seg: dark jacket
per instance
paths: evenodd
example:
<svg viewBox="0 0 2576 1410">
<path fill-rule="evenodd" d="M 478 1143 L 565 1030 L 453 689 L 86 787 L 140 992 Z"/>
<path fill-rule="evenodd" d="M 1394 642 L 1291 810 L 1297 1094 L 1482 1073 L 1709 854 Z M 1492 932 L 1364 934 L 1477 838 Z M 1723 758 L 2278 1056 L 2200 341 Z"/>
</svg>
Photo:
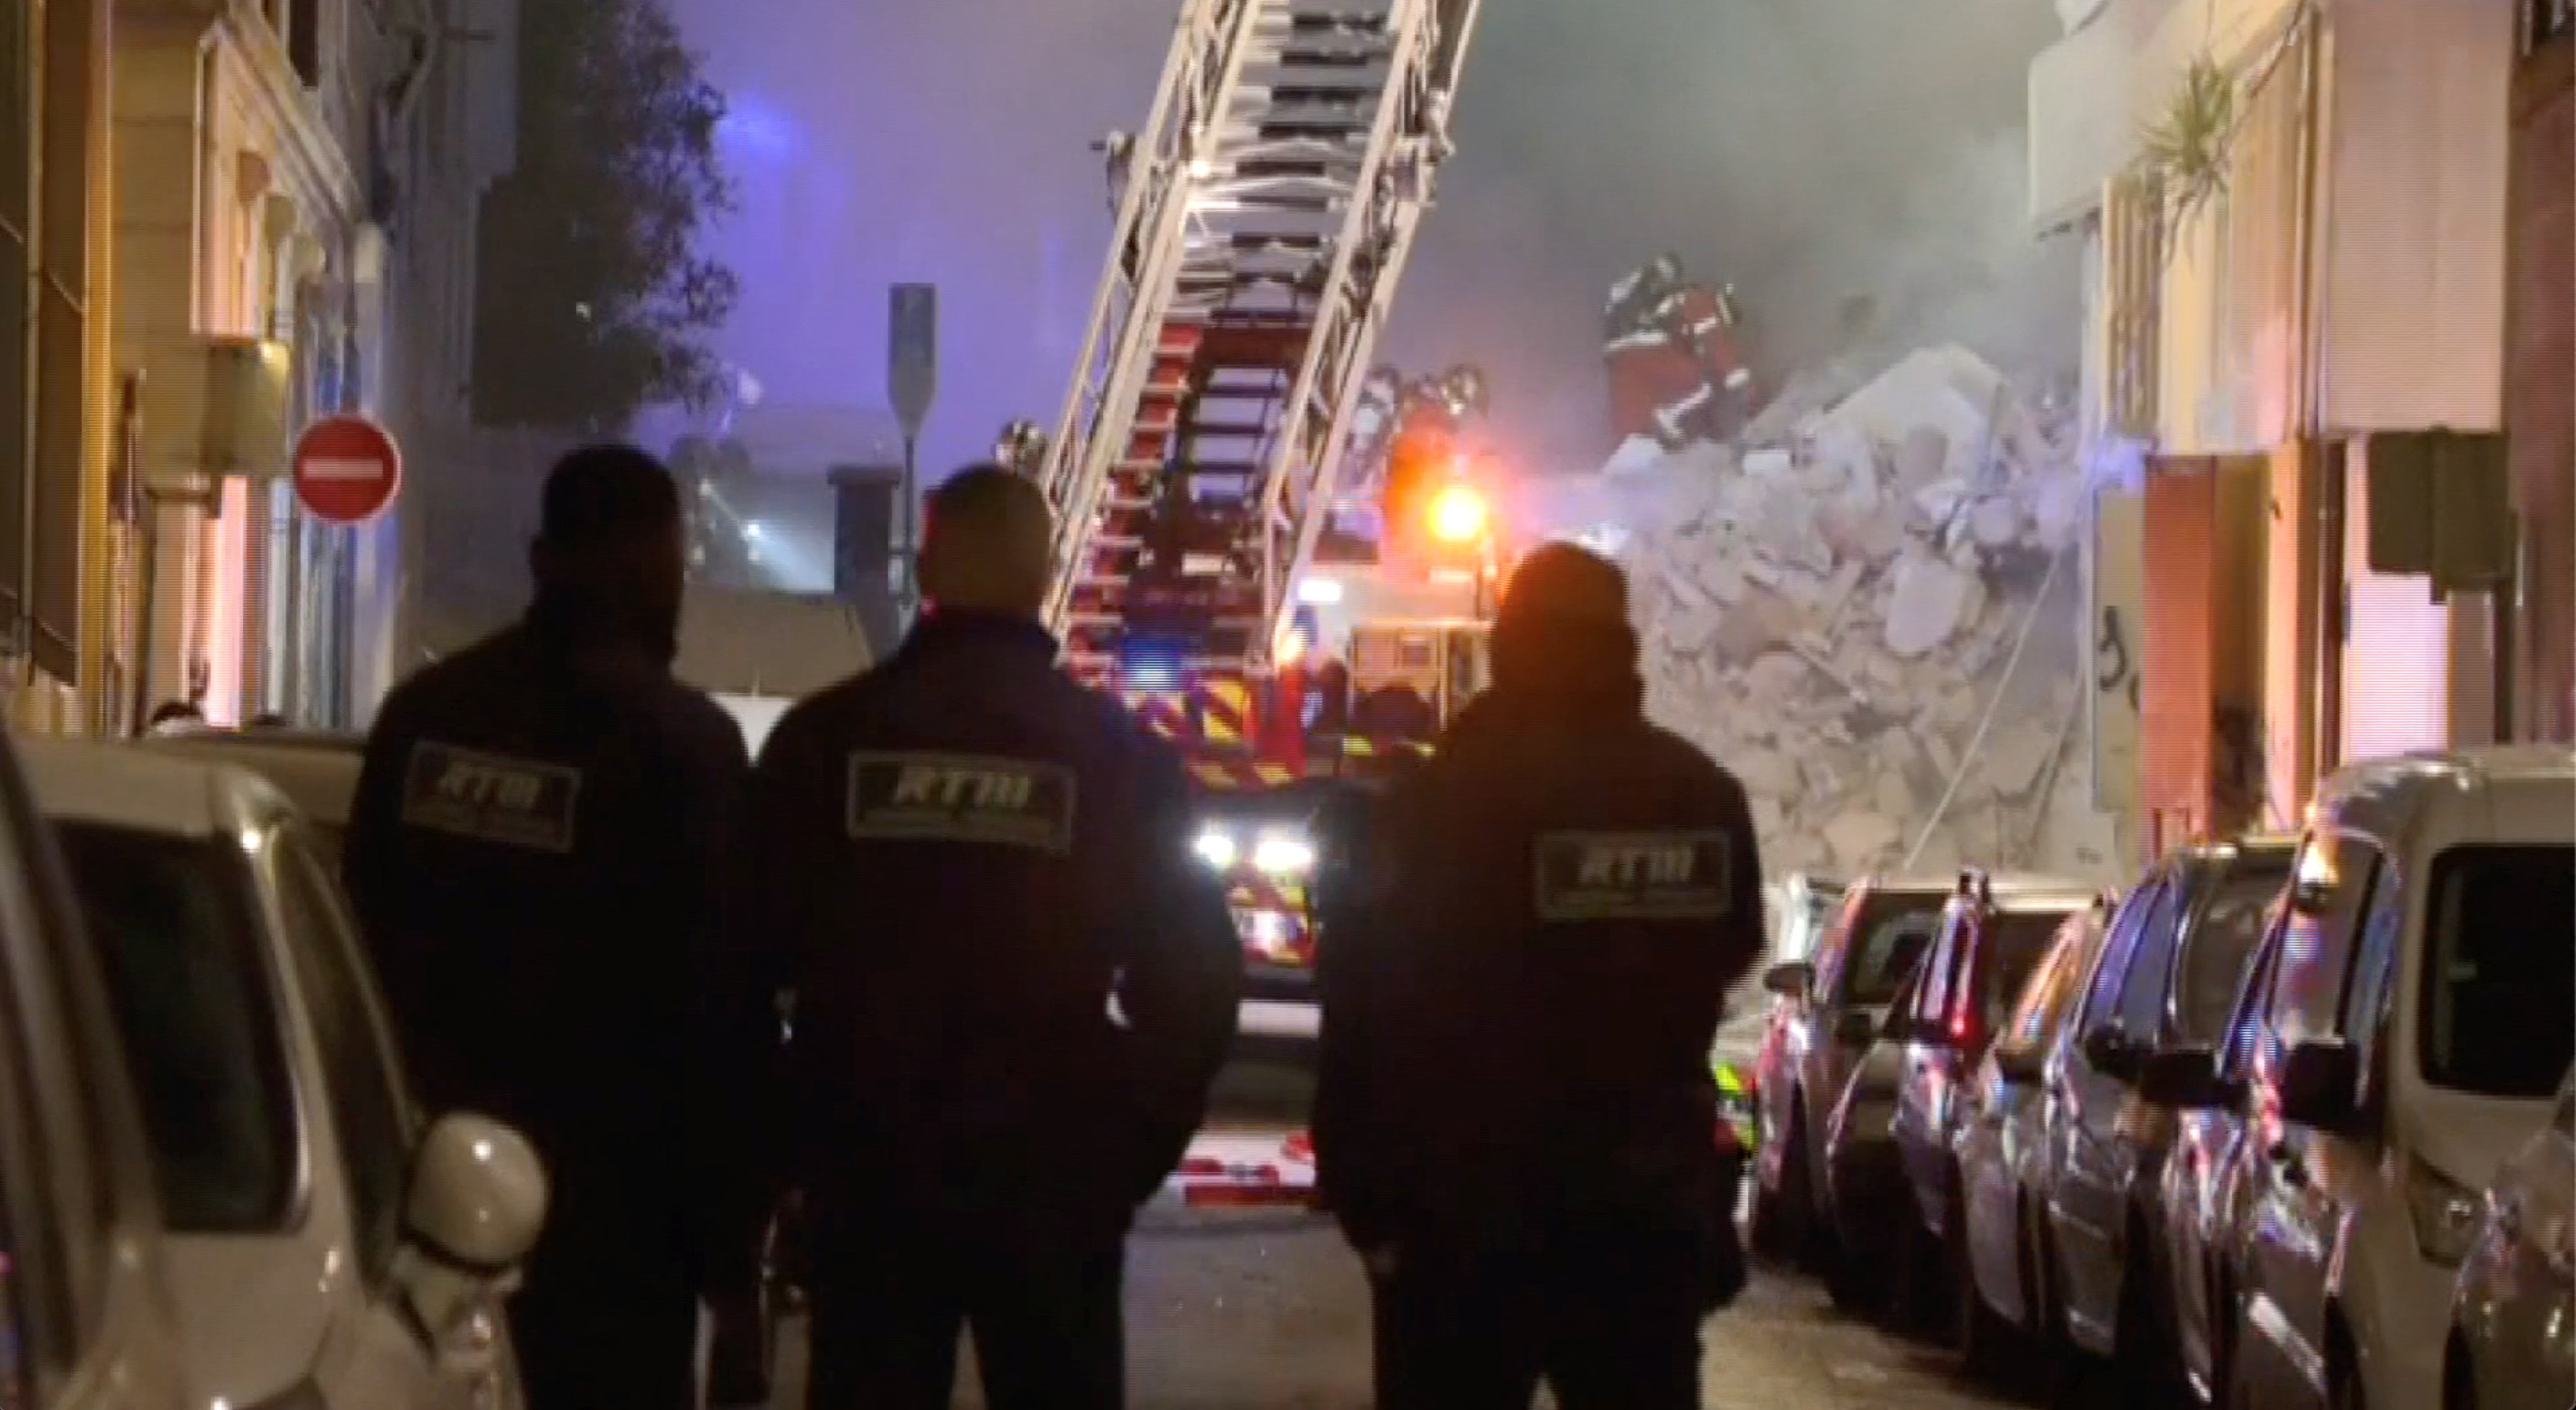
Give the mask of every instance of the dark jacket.
<svg viewBox="0 0 2576 1410">
<path fill-rule="evenodd" d="M 1033 624 L 947 612 L 923 621 L 891 660 L 791 709 L 767 742 L 755 773 L 748 860 L 757 927 L 778 944 L 779 976 L 797 997 L 786 1127 L 793 1172 L 820 1205 L 838 1200 L 965 1217 L 1059 1217 L 1120 1228 L 1175 1166 L 1203 1115 L 1207 1089 L 1235 1034 L 1242 956 L 1216 877 L 1193 857 L 1191 802 L 1180 762 L 1107 696 L 1081 688 L 1055 667 L 1056 642 Z"/>
<path fill-rule="evenodd" d="M 514 1123 L 533 1139 L 548 1164 L 554 1195 L 548 1233 L 619 1219 L 650 1221 L 631 1236 L 650 1247 L 704 1191 L 714 1014 L 704 1000 L 734 956 L 721 913 L 722 865 L 748 762 L 739 728 L 703 694 L 676 683 L 653 653 L 593 642 L 539 614 L 407 679 L 386 698 L 368 741 L 345 846 L 344 873 L 421 1088 L 435 1109 L 476 1108 Z"/>
<path fill-rule="evenodd" d="M 1361 1245 L 1443 1227 L 1473 1236 L 1572 1202 L 1670 1212 L 1698 1207 L 1710 1178 L 1714 1103 L 1708 1057 L 1726 994 L 1760 955 L 1763 918 L 1757 845 L 1741 785 L 1697 748 L 1642 718 L 1642 689 L 1624 655 L 1528 681 L 1501 681 L 1462 712 L 1427 765 L 1398 782 L 1363 828 L 1363 895 L 1318 944 L 1323 1046 L 1315 1134 L 1325 1196 Z"/>
</svg>

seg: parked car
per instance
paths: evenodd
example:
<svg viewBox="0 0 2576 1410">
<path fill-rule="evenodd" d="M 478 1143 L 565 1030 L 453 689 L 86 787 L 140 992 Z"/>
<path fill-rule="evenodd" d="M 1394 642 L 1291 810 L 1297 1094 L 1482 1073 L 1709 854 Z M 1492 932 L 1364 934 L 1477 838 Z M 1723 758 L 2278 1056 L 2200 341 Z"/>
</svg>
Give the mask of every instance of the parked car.
<svg viewBox="0 0 2576 1410">
<path fill-rule="evenodd" d="M 1878 1032 L 1897 989 L 1930 943 L 1955 879 L 1863 877 L 1846 886 L 1840 909 L 1808 958 L 1770 966 L 1761 982 L 1775 997 L 1772 1035 L 1763 1044 L 1754 1079 L 1759 1135 L 1754 1171 L 1753 1241 L 1762 1252 L 1820 1264 L 1831 1226 L 1822 1175 L 1826 1119 Z"/>
<path fill-rule="evenodd" d="M 415 1407 L 517 1404 L 516 1376 L 499 1303 L 540 1228 L 546 1196 L 543 1170 L 525 1139 L 486 1117 L 456 1113 L 422 1125 L 372 976 L 310 827 L 273 786 L 242 770 L 124 746 L 37 740 L 25 749 L 38 805 L 52 823 L 104 969 L 113 1025 L 140 1092 L 192 1387 L 209 1401 L 256 1406 Z"/>
<path fill-rule="evenodd" d="M 2576 749 L 2525 746 L 2405 756 L 2346 767 L 2320 786 L 2272 943 L 2277 947 L 2247 1094 L 2251 1134 L 2234 1152 L 2249 1190 L 2232 1236 L 2240 1269 L 2230 1390 L 2240 1403 L 2405 1409 L 2438 1404 L 2455 1274 L 2476 1238 L 2482 1196 L 2508 1158 L 2546 1120 L 2576 1044 Z"/>
<path fill-rule="evenodd" d="M 153 1170 L 131 1073 L 112 1035 L 106 988 L 53 839 L 33 805 L 16 749 L 0 743 L 0 1019 L 9 1040 L 0 1044 L 0 1273 L 0 1297 L 11 1314 L 0 1369 L 0 1405 L 38 1410 L 180 1410 L 206 1403 L 188 1381 Z"/>
<path fill-rule="evenodd" d="M 2015 1349 L 2045 1346 L 2058 1313 L 2040 1251 L 2049 1147 L 2048 1063 L 2095 969 L 2107 932 L 2108 901 L 2066 919 L 1969 1083 L 1956 1142 L 1963 1225 L 1954 1238 L 1954 1339 L 1973 1373 L 2000 1375 Z"/>
<path fill-rule="evenodd" d="M 2140 1074 L 2154 1055 L 2177 1048 L 2214 1050 L 2272 902 L 2287 884 L 2296 838 L 2269 836 L 2179 847 L 2152 866 L 2119 907 L 2077 1015 L 2063 1031 L 2047 1078 L 2053 1159 L 2044 1176 L 2045 1235 L 2060 1323 L 2050 1330 L 2085 1358 L 2119 1358 L 2119 1376 L 2173 1392 L 2182 1387 L 2162 1233 L 2162 1167 L 2178 1128 L 2178 1112 L 2137 1087 Z"/>
<path fill-rule="evenodd" d="M 2205 1061 L 2196 1050 L 2181 1046 L 2147 1059 L 2137 1085 L 2176 1111 L 2176 1126 L 2159 1179 L 2158 1226 L 2164 1243 L 2163 1264 L 2174 1351 L 2185 1388 L 2204 1403 L 2222 1403 L 2230 1380 L 2238 1289 L 2243 1280 L 2233 1233 L 2247 1218 L 2248 1164 L 2238 1158 L 2252 1130 L 2246 1100 L 2279 951 L 2277 913 L 2287 905 L 2286 892 L 2267 907 L 2264 933 L 2241 981 L 2217 1046 Z"/>
<path fill-rule="evenodd" d="M 1911 1207 L 1897 1222 L 1891 1275 L 1904 1321 L 1919 1322 L 1953 1287 L 1951 1243 L 1963 1223 L 1955 1141 L 1967 1112 L 1960 1096 L 2066 920 L 2096 905 L 2100 891 L 2076 881 L 2031 882 L 1999 891 L 1985 873 L 1962 872 L 1906 1014 L 1898 1020 L 1906 1046 L 1891 1129 Z"/>
<path fill-rule="evenodd" d="M 1920 964 L 1909 970 L 1873 1040 L 1858 1063 L 1826 1122 L 1822 1171 L 1835 1254 L 1825 1272 L 1826 1287 L 1839 1305 L 1853 1311 L 1876 1300 L 1885 1290 L 1877 1261 L 1892 1245 L 1907 1196 L 1891 1129 L 1907 1045 L 1896 1017 L 1908 1012 L 1921 972 Z"/>
<path fill-rule="evenodd" d="M 242 731 L 209 730 L 155 737 L 136 742 L 138 748 L 175 757 L 229 764 L 260 776 L 284 795 L 308 824 L 310 838 L 335 878 L 338 873 L 342 837 L 347 827 L 363 755 L 364 737 L 349 732 L 258 729 Z"/>
<path fill-rule="evenodd" d="M 2561 1083 L 2547 1127 L 2535 1135 L 2507 1165 L 2487 1194 L 2480 1228 L 2455 1285 L 2451 1331 L 2444 1358 L 2442 1410 L 2556 1410 L 2576 1404 L 2576 1068 Z"/>
</svg>

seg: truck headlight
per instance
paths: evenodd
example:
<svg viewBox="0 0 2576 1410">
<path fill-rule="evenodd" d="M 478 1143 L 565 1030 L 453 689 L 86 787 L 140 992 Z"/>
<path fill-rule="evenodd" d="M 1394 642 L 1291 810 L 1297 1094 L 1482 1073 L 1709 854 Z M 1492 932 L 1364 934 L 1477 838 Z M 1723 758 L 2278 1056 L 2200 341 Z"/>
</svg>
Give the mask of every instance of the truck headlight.
<svg viewBox="0 0 2576 1410">
<path fill-rule="evenodd" d="M 1231 869 L 1238 859 L 1239 849 L 1232 835 L 1221 829 L 1209 828 L 1202 831 L 1194 841 L 1193 848 L 1197 855 L 1210 866 L 1220 870 Z"/>
<path fill-rule="evenodd" d="M 1311 870 L 1316 860 L 1314 848 L 1305 838 L 1287 834 L 1269 834 L 1258 839 L 1253 854 L 1253 863 L 1261 871 L 1278 874 L 1302 874 Z"/>
</svg>

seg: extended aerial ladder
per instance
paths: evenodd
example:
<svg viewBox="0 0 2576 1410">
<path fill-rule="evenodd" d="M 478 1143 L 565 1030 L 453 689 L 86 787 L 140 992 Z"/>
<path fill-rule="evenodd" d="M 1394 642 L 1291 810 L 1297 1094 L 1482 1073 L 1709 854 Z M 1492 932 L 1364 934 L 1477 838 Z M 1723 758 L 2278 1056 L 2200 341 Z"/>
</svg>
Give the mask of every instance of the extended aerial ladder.
<svg viewBox="0 0 2576 1410">
<path fill-rule="evenodd" d="M 1059 574 L 1045 612 L 1077 677 L 1122 692 L 1158 730 L 1195 744 L 1201 701 L 1239 709 L 1273 667 L 1296 608 L 1295 588 L 1333 511 L 1345 440 L 1376 339 L 1450 143 L 1447 120 L 1479 0 L 1186 0 L 1151 113 L 1142 131 L 1106 143 L 1118 192 L 1112 240 L 1071 390 L 1037 471 L 1057 516 Z"/>
</svg>

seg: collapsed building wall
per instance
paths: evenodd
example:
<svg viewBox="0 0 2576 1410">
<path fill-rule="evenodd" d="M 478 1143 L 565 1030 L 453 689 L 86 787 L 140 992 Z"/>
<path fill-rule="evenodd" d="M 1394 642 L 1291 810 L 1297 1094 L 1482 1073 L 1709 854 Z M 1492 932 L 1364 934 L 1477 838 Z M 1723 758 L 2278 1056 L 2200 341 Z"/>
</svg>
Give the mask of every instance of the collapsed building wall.
<svg viewBox="0 0 2576 1410">
<path fill-rule="evenodd" d="M 1969 864 L 2113 879 L 2109 822 L 2091 810 L 2082 736 L 2086 647 L 2080 545 L 2087 500 L 2070 400 L 2061 389 L 2019 387 L 1964 348 L 1920 350 L 1856 388 L 1827 373 L 1791 384 L 1736 449 L 1701 444 L 1674 455 L 1632 445 L 1561 503 L 1557 530 L 1609 551 L 1630 569 L 1652 716 L 1734 768 L 1751 794 L 1768 870 L 1940 869 Z"/>
</svg>

